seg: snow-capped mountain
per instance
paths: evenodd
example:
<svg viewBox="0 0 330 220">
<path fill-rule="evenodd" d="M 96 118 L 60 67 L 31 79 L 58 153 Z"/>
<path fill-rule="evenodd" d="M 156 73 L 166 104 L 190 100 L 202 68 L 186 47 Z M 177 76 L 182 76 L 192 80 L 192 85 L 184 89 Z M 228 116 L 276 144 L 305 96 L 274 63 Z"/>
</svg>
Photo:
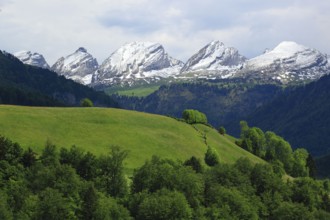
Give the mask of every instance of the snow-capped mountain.
<svg viewBox="0 0 330 220">
<path fill-rule="evenodd" d="M 92 55 L 88 53 L 86 49 L 82 47 L 81 47 L 73 53 L 65 57 L 62 57 L 56 61 L 56 62 L 51 68 L 52 70 L 56 72 L 60 75 L 62 75 L 77 82 L 87 85 L 91 83 L 93 73 L 97 70 L 99 66 L 97 61 Z"/>
<path fill-rule="evenodd" d="M 249 59 L 239 54 L 238 50 L 232 47 L 227 47 L 219 41 L 213 41 L 201 49 L 195 54 L 184 64 L 184 63 L 169 56 L 161 44 L 149 42 L 132 42 L 124 45 L 114 52 L 99 66 L 95 58 L 82 47 L 73 53 L 65 57 L 61 58 L 50 68 L 59 74 L 83 84 L 95 87 L 100 87 L 116 85 L 127 86 L 164 81 L 168 82 L 178 80 L 180 81 L 185 80 L 195 81 L 197 79 L 211 79 L 234 78 L 252 79 L 258 82 L 278 82 L 283 83 L 298 82 L 303 82 L 307 80 L 315 80 L 330 72 L 330 66 L 329 62 L 330 58 L 318 51 L 296 43 L 295 42 L 285 41 L 281 43 L 273 49 L 267 49 L 262 55 Z M 14 55 L 27 64 L 38 66 L 45 68 L 49 67 L 42 55 L 26 51 L 22 51 Z"/>
<path fill-rule="evenodd" d="M 295 81 L 314 80 L 319 78 L 329 71 L 328 56 L 316 50 L 290 41 L 284 41 L 277 46 L 272 50 L 268 50 L 263 54 L 254 58 L 250 59 L 246 61 L 242 70 L 236 73 L 234 77 L 252 78 L 266 80 L 276 80 L 285 83 Z"/>
<path fill-rule="evenodd" d="M 211 74 L 215 76 L 224 78 L 232 75 L 227 75 L 241 68 L 243 65 L 246 59 L 244 56 L 240 55 L 237 49 L 232 47 L 226 47 L 222 42 L 218 41 L 213 41 L 201 49 L 189 59 L 181 70 L 181 73 L 194 72 L 198 74 L 195 76 L 200 76 L 201 74 L 206 76 Z"/>
<path fill-rule="evenodd" d="M 25 64 L 26 64 L 43 68 L 48 69 L 50 68 L 42 54 L 37 53 L 33 53 L 30 51 L 22 51 L 14 53 L 14 56 L 18 58 L 20 60 Z"/>
<path fill-rule="evenodd" d="M 131 85 L 138 81 L 152 82 L 178 74 L 183 65 L 182 62 L 171 57 L 166 52 L 161 44 L 149 42 L 131 42 L 133 43 L 128 43 L 121 47 L 110 55 L 102 64 L 98 70 L 93 76 L 92 85 L 109 85 L 114 84 Z"/>
</svg>

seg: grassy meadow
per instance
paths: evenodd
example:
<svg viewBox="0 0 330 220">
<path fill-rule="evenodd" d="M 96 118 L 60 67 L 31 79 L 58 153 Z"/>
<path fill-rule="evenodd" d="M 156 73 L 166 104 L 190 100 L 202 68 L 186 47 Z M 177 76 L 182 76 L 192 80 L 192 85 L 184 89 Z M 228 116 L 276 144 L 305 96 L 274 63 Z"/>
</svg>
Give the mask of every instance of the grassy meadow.
<svg viewBox="0 0 330 220">
<path fill-rule="evenodd" d="M 98 155 L 107 153 L 112 145 L 116 145 L 130 152 L 126 164 L 127 169 L 131 170 L 140 166 L 153 155 L 157 155 L 163 158 L 178 159 L 183 161 L 193 156 L 203 158 L 207 148 L 202 134 L 206 134 L 207 140 L 207 144 L 213 147 L 218 151 L 221 161 L 228 163 L 232 163 L 241 157 L 247 157 L 254 161 L 262 161 L 261 159 L 236 146 L 232 137 L 219 135 L 217 131 L 209 127 L 202 125 L 195 125 L 195 127 L 168 117 L 126 110 L 107 108 L 65 108 L 31 107 L 0 105 L 0 134 L 18 143 L 24 148 L 30 147 L 38 153 L 41 152 L 47 140 L 49 140 L 59 148 L 64 147 L 69 148 L 74 145 Z"/>
<path fill-rule="evenodd" d="M 116 93 L 120 95 L 131 96 L 144 97 L 149 95 L 157 90 L 161 86 L 157 85 L 145 85 L 143 86 L 136 86 L 128 88 L 124 87 L 125 88 L 117 88 L 119 87 L 111 88 L 111 87 L 105 90 L 106 93 L 108 94 L 112 94 Z"/>
</svg>

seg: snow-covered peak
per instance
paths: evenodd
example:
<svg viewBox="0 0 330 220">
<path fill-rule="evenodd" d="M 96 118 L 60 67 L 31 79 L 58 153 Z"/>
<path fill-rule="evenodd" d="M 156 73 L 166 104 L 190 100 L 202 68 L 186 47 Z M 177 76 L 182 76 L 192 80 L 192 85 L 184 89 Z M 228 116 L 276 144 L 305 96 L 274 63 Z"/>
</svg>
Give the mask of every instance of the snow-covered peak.
<svg viewBox="0 0 330 220">
<path fill-rule="evenodd" d="M 54 71 L 61 75 L 63 75 L 67 78 L 73 79 L 74 80 L 83 84 L 89 84 L 91 83 L 92 75 L 98 68 L 98 63 L 96 59 L 90 54 L 89 54 L 85 48 L 81 47 L 78 49 L 73 53 L 65 57 L 62 57 L 56 61 L 56 63 L 50 68 Z"/>
<path fill-rule="evenodd" d="M 168 56 L 164 49 L 162 45 L 158 43 L 148 42 L 132 42 L 126 44 L 111 54 L 109 58 L 105 60 L 101 66 L 103 68 L 109 66 L 115 67 L 118 70 L 123 72 L 128 71 L 127 67 L 129 66 L 133 68 L 138 66 L 144 68 L 143 71 L 146 71 L 165 68 L 175 65 L 176 60 Z"/>
<path fill-rule="evenodd" d="M 277 46 L 273 49 L 268 51 L 261 55 L 246 61 L 242 71 L 246 77 L 249 73 L 253 73 L 253 74 L 257 73 L 258 77 L 256 78 L 269 78 L 280 81 L 284 83 L 292 81 L 297 81 L 312 80 L 317 79 L 328 71 L 328 64 L 327 55 L 323 54 L 316 50 L 296 43 L 291 41 L 284 41 Z"/>
<path fill-rule="evenodd" d="M 308 47 L 304 46 L 292 41 L 283 41 L 278 45 L 271 51 L 268 52 L 276 54 L 283 56 L 282 57 L 290 56 L 299 52 L 304 51 L 309 49 Z"/>
<path fill-rule="evenodd" d="M 287 64 L 291 66 L 307 66 L 311 65 L 318 60 L 318 56 L 319 57 L 325 56 L 318 51 L 296 43 L 291 41 L 284 41 L 277 46 L 272 50 L 270 50 L 263 54 L 252 59 L 248 60 L 246 66 L 250 68 L 262 68 L 267 67 L 276 63 Z"/>
<path fill-rule="evenodd" d="M 14 53 L 14 56 L 18 58 L 20 60 L 25 64 L 26 64 L 43 68 L 49 69 L 49 66 L 44 58 L 41 54 L 37 53 L 33 53 L 30 51 L 24 51 L 26 50 Z"/>
<path fill-rule="evenodd" d="M 213 41 L 208 44 L 191 57 L 184 66 L 180 72 L 195 71 L 205 71 L 212 70 L 210 71 L 236 69 L 240 67 L 245 61 L 245 57 L 239 54 L 238 50 L 232 47 L 226 47 L 222 42 L 218 41 Z"/>
<path fill-rule="evenodd" d="M 183 66 L 183 63 L 169 56 L 161 44 L 150 42 L 132 42 L 124 45 L 111 54 L 102 64 L 97 72 L 93 77 L 93 82 L 97 83 L 106 84 L 114 81 L 120 81 L 122 82 L 133 79 L 138 79 L 154 77 L 158 77 L 165 78 L 178 73 L 180 68 Z"/>
</svg>

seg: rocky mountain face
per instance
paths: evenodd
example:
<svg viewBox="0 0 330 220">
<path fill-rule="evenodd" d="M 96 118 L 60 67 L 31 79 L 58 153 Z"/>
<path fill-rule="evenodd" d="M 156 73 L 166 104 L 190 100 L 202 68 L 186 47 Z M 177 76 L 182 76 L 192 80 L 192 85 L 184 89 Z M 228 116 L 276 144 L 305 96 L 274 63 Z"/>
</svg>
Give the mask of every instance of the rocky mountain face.
<svg viewBox="0 0 330 220">
<path fill-rule="evenodd" d="M 101 65 L 97 72 L 93 76 L 92 85 L 109 85 L 113 84 L 132 85 L 134 82 L 139 81 L 151 82 L 156 81 L 162 78 L 167 78 L 178 74 L 183 65 L 182 62 L 171 57 L 166 52 L 161 44 L 149 42 L 134 42 L 126 44 L 111 54 Z"/>
<path fill-rule="evenodd" d="M 65 57 L 62 57 L 56 61 L 56 62 L 51 68 L 51 70 L 55 71 L 57 73 L 82 84 L 87 85 L 91 83 L 92 77 L 92 76 L 99 66 L 97 61 L 92 55 L 88 53 L 86 49 L 82 47 L 81 47 L 73 53 Z"/>
<path fill-rule="evenodd" d="M 199 77 L 203 76 L 207 77 L 209 75 L 215 75 L 219 77 L 228 78 L 226 77 L 232 76 L 232 73 L 239 70 L 243 65 L 246 60 L 244 56 L 240 55 L 237 49 L 232 47 L 226 47 L 222 42 L 218 41 L 213 41 L 204 47 L 191 57 L 185 64 L 181 70 L 181 75 L 189 75 L 189 73 L 196 73 L 191 76 Z"/>
<path fill-rule="evenodd" d="M 25 64 L 26 64 L 43 68 L 48 69 L 50 68 L 42 54 L 37 53 L 33 53 L 30 51 L 22 51 L 14 53 L 14 56 L 18 58 L 22 62 Z"/>
</svg>

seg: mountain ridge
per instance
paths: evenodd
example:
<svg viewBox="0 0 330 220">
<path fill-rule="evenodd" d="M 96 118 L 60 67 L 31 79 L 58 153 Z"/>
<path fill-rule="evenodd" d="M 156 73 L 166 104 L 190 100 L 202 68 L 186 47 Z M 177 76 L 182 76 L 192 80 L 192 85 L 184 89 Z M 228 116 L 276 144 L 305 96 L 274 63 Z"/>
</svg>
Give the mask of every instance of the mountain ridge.
<svg viewBox="0 0 330 220">
<path fill-rule="evenodd" d="M 64 58 L 60 58 L 52 67 L 52 70 L 76 81 L 92 87 L 106 86 L 131 86 L 139 83 L 146 84 L 151 84 L 165 79 L 169 82 L 178 81 L 193 81 L 197 79 L 205 79 L 210 80 L 228 78 L 242 78 L 260 81 L 260 82 L 284 84 L 297 83 L 302 83 L 315 80 L 326 74 L 330 68 L 328 56 L 315 49 L 304 46 L 292 41 L 283 41 L 274 48 L 267 50 L 261 55 L 248 59 L 239 53 L 238 49 L 231 47 L 226 47 L 221 41 L 213 41 L 209 43 L 188 59 L 186 63 L 173 58 L 167 53 L 162 45 L 158 43 L 148 42 L 139 42 L 135 41 L 124 45 L 115 51 L 98 66 L 97 61 L 83 48 L 66 57 L 67 58 L 79 52 L 87 54 L 92 61 L 87 61 L 93 64 L 86 73 L 86 65 L 83 60 L 76 60 L 72 66 L 63 67 L 65 62 Z"/>
</svg>

